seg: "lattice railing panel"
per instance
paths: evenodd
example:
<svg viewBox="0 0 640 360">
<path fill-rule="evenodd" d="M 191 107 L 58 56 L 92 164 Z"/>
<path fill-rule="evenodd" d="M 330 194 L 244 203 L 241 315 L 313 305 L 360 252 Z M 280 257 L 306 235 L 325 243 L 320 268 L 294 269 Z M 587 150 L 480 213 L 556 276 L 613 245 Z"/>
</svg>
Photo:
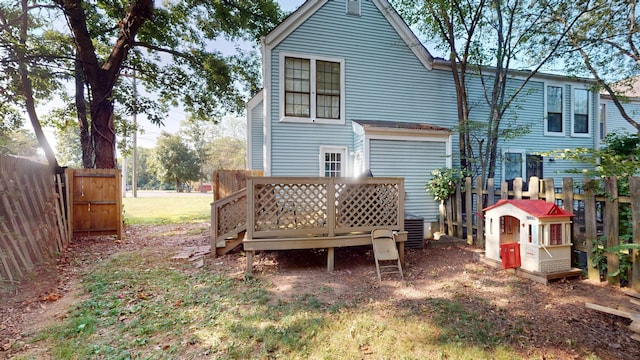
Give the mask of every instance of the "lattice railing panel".
<svg viewBox="0 0 640 360">
<path fill-rule="evenodd" d="M 320 229 L 327 227 L 327 188 L 326 184 L 312 183 L 303 183 L 299 184 L 256 184 L 254 191 L 254 231 L 280 230 Z"/>
<path fill-rule="evenodd" d="M 399 193 L 397 184 L 336 184 L 336 227 L 340 228 L 355 227 L 390 226 L 395 226 L 398 222 Z"/>
<path fill-rule="evenodd" d="M 247 198 L 245 195 L 223 205 L 217 209 L 218 213 L 218 219 L 216 233 L 218 237 L 231 232 L 239 228 L 243 228 L 246 226 L 247 218 Z"/>
</svg>

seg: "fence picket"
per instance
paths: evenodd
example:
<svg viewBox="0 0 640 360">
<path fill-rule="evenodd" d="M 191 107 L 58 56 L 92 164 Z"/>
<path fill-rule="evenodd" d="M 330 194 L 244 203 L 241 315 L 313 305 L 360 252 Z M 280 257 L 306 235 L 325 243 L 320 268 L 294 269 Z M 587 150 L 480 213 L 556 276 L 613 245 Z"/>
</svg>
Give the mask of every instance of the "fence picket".
<svg viewBox="0 0 640 360">
<path fill-rule="evenodd" d="M 630 195 L 633 227 L 633 243 L 640 245 L 640 177 L 631 177 L 629 180 Z M 634 289 L 635 291 L 640 292 L 640 250 L 633 250 L 631 259 L 632 261 L 632 271 L 630 279 L 630 287 Z"/>
<path fill-rule="evenodd" d="M 604 230 L 606 238 L 606 246 L 609 247 L 617 246 L 619 243 L 619 227 L 618 223 L 619 213 L 618 192 L 617 181 L 615 177 L 606 177 L 604 181 L 606 197 L 605 196 Z M 619 276 L 615 276 L 609 275 L 616 273 L 619 269 L 619 259 L 616 253 L 607 253 L 607 280 L 610 285 L 617 285 L 619 282 Z"/>
</svg>

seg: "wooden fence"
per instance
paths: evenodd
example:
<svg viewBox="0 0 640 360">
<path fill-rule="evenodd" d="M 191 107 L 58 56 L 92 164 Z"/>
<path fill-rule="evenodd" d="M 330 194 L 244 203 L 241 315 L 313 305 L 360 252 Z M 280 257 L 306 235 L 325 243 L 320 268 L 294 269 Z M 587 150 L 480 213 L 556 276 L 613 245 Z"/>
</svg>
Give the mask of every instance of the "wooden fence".
<svg viewBox="0 0 640 360">
<path fill-rule="evenodd" d="M 59 195 L 63 193 L 63 185 L 61 176 L 57 175 L 46 165 L 19 158 L 0 155 L 0 281 L 17 282 L 30 274 L 39 265 L 55 259 L 56 255 L 68 245 L 69 237 L 67 230 L 67 219 L 65 215 L 64 197 Z"/>
<path fill-rule="evenodd" d="M 219 200 L 231 195 L 240 190 L 246 188 L 246 178 L 252 176 L 263 176 L 263 170 L 216 170 L 213 175 L 213 188 L 212 188 L 214 200 Z"/>
<path fill-rule="evenodd" d="M 75 236 L 116 235 L 118 239 L 122 238 L 123 217 L 122 212 L 121 178 L 119 169 L 67 169 L 65 173 L 68 185 L 69 219 L 69 232 Z"/>
<path fill-rule="evenodd" d="M 515 179 L 511 190 L 508 183 L 503 182 L 498 189 L 494 186 L 494 179 L 488 179 L 486 188 L 482 186 L 484 182 L 482 178 L 477 178 L 474 188 L 471 178 L 466 178 L 463 189 L 455 194 L 446 204 L 447 231 L 449 235 L 467 239 L 467 243 L 484 247 L 484 208 L 495 203 L 499 199 L 543 199 L 550 202 L 554 202 L 564 209 L 576 214 L 572 224 L 572 229 L 574 249 L 587 253 L 587 266 L 590 278 L 599 278 L 598 269 L 593 266 L 590 254 L 599 241 L 606 242 L 601 246 L 608 248 L 619 245 L 619 209 L 621 204 L 626 204 L 632 213 L 632 239 L 627 243 L 640 244 L 640 177 L 629 177 L 630 196 L 622 196 L 618 194 L 617 180 L 614 176 L 602 180 L 606 196 L 596 196 L 594 188 L 597 188 L 596 180 L 586 180 L 581 184 L 574 184 L 573 178 L 564 178 L 560 187 L 556 187 L 552 178 L 540 179 L 532 177 L 529 182 L 527 191 L 523 191 L 523 182 L 521 178 Z M 630 286 L 640 292 L 640 251 L 633 250 L 630 257 L 632 262 L 630 278 Z M 607 269 L 610 274 L 616 273 L 620 267 L 618 255 L 611 253 L 607 253 Z M 612 284 L 618 284 L 618 276 L 607 276 L 608 281 Z"/>
</svg>

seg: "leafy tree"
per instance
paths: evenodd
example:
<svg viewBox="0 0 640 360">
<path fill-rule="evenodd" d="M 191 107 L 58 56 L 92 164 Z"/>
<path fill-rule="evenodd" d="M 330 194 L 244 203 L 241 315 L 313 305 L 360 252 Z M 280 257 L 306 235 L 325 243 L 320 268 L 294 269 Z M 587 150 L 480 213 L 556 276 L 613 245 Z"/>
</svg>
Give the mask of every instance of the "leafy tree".
<svg viewBox="0 0 640 360">
<path fill-rule="evenodd" d="M 21 156 L 28 156 L 32 157 L 37 156 L 39 145 L 33 133 L 25 129 L 22 128 L 12 131 L 5 132 L 0 138 L 0 154 L 9 154 Z"/>
<path fill-rule="evenodd" d="M 218 50 L 209 50 L 217 39 L 256 41 L 278 22 L 282 15 L 277 4 L 272 0 L 203 1 L 183 0 L 168 2 L 156 7 L 153 0 L 52 0 L 21 0 L 20 6 L 2 4 L 0 8 L 0 44 L 4 49 L 1 63 L 9 79 L 0 85 L 10 91 L 14 105 L 23 100 L 38 136 L 40 123 L 35 110 L 36 100 L 47 100 L 54 90 L 59 89 L 63 80 L 74 80 L 75 116 L 78 120 L 84 165 L 105 168 L 115 168 L 116 126 L 114 116 L 117 102 L 125 108 L 125 115 L 144 112 L 157 104 L 174 105 L 182 104 L 187 111 L 201 118 L 226 111 L 242 111 L 246 93 L 254 93 L 259 87 L 259 63 L 254 53 L 238 51 L 235 55 L 224 55 Z M 134 73 L 146 90 L 159 98 L 157 102 L 145 102 L 133 94 L 133 89 L 119 80 L 123 71 Z M 41 24 L 57 24 L 50 19 L 66 16 L 69 32 L 53 26 L 45 27 Z M 163 119 L 159 117 L 154 120 L 160 125 Z M 47 76 L 39 78 L 38 71 Z M 41 41 L 48 34 L 48 42 Z"/>
<path fill-rule="evenodd" d="M 589 1 L 575 0 L 563 1 L 556 7 L 558 23 L 567 34 L 564 50 L 565 66 L 572 74 L 581 75 L 591 75 L 596 79 L 597 83 L 611 98 L 623 118 L 640 133 L 640 122 L 628 111 L 623 106 L 627 99 L 626 94 L 633 90 L 640 75 L 640 40 L 637 19 L 638 15 L 637 0 L 595 0 Z M 583 11 L 590 6 L 594 9 L 589 16 L 581 16 L 576 24 L 570 24 L 565 21 L 566 17 Z"/>
<path fill-rule="evenodd" d="M 177 191 L 181 189 L 181 184 L 187 181 L 194 181 L 199 179 L 199 165 L 197 155 L 182 140 L 180 136 L 162 132 L 157 142 L 154 155 L 154 169 L 159 178 L 164 182 L 175 184 Z"/>
<path fill-rule="evenodd" d="M 519 0 L 436 0 L 432 1 L 398 0 L 400 10 L 411 23 L 417 25 L 422 32 L 437 43 L 440 49 L 449 54 L 448 64 L 451 70 L 456 90 L 458 109 L 458 125 L 461 168 L 474 174 L 486 175 L 485 179 L 494 177 L 498 156 L 499 140 L 515 138 L 528 132 L 528 124 L 518 124 L 515 117 L 511 116 L 511 121 L 503 121 L 510 110 L 516 110 L 518 96 L 526 92 L 528 82 L 553 58 L 566 33 L 555 31 L 556 12 L 544 2 L 530 2 Z M 470 110 L 481 101 L 485 102 L 489 111 L 486 120 L 474 119 Z M 531 58 L 530 71 L 518 74 L 521 79 L 514 79 L 513 68 L 515 61 L 523 61 Z M 472 82 L 479 82 L 483 89 L 482 99 L 472 99 L 466 87 Z M 532 56 L 529 51 L 539 37 L 545 37 L 548 47 Z M 582 12 L 569 18 L 567 24 L 575 23 Z"/>
<path fill-rule="evenodd" d="M 59 128 L 55 130 L 55 136 L 57 141 L 56 146 L 56 152 L 58 156 L 59 162 L 62 166 L 64 166 L 75 168 L 82 166 L 82 152 L 80 140 L 80 136 L 76 129 L 71 127 Z"/>
</svg>

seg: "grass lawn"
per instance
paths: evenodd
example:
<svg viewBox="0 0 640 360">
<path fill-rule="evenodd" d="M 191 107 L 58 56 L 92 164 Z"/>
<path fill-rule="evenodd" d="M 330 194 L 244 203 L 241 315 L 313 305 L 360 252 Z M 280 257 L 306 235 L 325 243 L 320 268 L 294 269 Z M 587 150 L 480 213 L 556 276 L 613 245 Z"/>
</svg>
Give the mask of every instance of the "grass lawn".
<svg viewBox="0 0 640 360">
<path fill-rule="evenodd" d="M 211 215 L 211 209 L 210 204 L 214 201 L 211 194 L 192 193 L 188 194 L 164 192 L 145 192 L 139 191 L 137 198 L 129 197 L 123 198 L 124 212 L 124 216 L 126 224 L 158 224 L 184 222 L 209 220 Z"/>
</svg>

